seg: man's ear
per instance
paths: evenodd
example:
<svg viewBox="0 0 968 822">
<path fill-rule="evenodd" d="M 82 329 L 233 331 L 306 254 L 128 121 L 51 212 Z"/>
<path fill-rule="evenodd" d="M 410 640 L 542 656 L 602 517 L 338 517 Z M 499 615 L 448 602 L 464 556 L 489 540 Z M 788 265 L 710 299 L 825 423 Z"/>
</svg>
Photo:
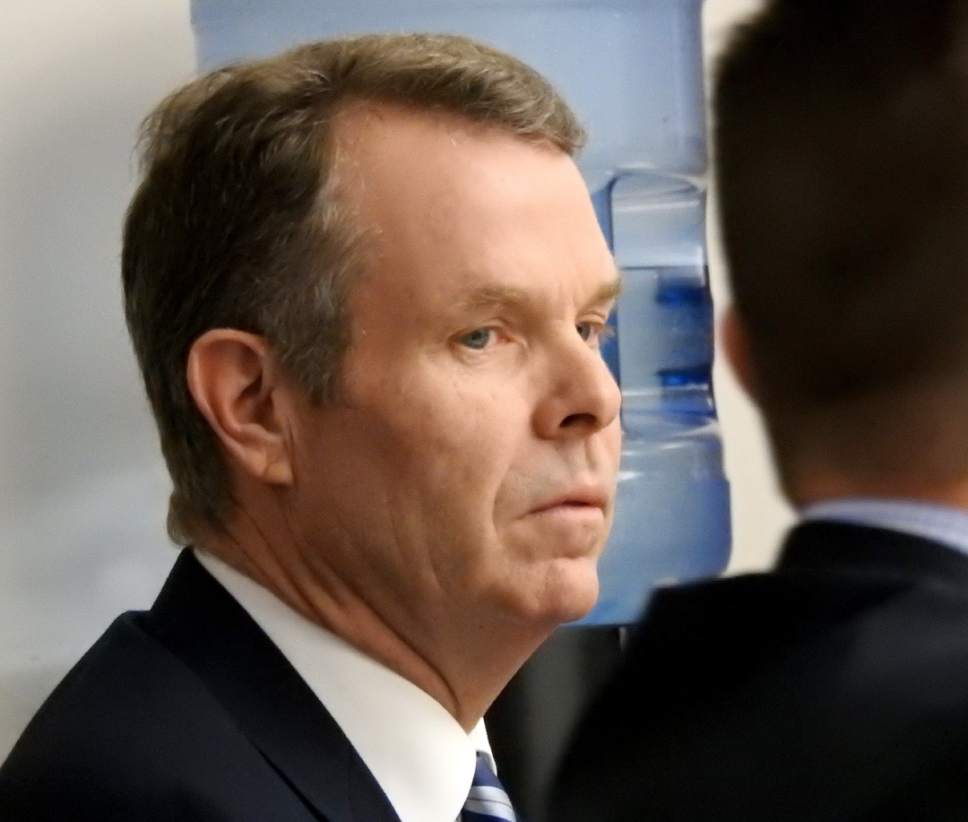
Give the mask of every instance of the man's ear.
<svg viewBox="0 0 968 822">
<path fill-rule="evenodd" d="M 754 403 L 759 404 L 761 399 L 758 374 L 751 354 L 747 329 L 735 307 L 730 304 L 725 311 L 720 322 L 720 335 L 726 357 L 739 383 Z"/>
<path fill-rule="evenodd" d="M 270 485 L 290 485 L 293 480 L 292 465 L 287 445 L 286 418 L 280 405 L 278 371 L 266 341 L 260 336 L 233 329 L 212 329 L 196 339 L 189 352 L 187 366 L 188 388 L 199 410 L 206 419 L 229 455 L 246 474 Z"/>
</svg>

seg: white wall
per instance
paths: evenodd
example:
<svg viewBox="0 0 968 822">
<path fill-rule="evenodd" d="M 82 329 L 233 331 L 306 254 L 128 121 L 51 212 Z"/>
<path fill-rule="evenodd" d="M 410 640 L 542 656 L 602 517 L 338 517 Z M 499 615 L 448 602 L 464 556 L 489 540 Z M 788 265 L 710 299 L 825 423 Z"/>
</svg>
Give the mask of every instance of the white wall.
<svg viewBox="0 0 968 822">
<path fill-rule="evenodd" d="M 4 125 L 0 137 L 0 531 L 0 759 L 29 716 L 63 672 L 120 611 L 149 604 L 175 555 L 163 533 L 166 480 L 122 319 L 119 279 L 119 232 L 124 208 L 134 188 L 133 142 L 139 120 L 153 101 L 190 76 L 195 63 L 185 0 L 4 0 L 0 26 L 0 104 Z"/>
<path fill-rule="evenodd" d="M 5 126 L 0 134 L 0 625 L 0 759 L 4 756 L 28 718 L 65 670 L 120 611 L 149 605 L 175 555 L 163 533 L 167 481 L 122 321 L 118 265 L 120 224 L 135 178 L 132 148 L 139 119 L 157 99 L 190 76 L 195 65 L 186 0 L 4 0 L 0 40 L 0 105 Z M 735 540 L 734 570 L 766 564 L 787 514 L 775 495 L 756 418 L 720 363 L 715 374 L 727 449 L 727 469 L 732 482 Z M 750 6 L 752 0 L 707 0 L 707 29 L 714 45 L 724 27 Z M 712 247 L 714 296 L 724 303 L 720 258 Z"/>
<path fill-rule="evenodd" d="M 768 567 L 774 559 L 783 532 L 792 520 L 792 511 L 780 495 L 762 427 L 757 412 L 738 385 L 723 356 L 718 354 L 714 366 L 714 383 L 724 443 L 726 470 L 731 486 L 731 506 L 733 533 L 733 550 L 728 572 L 735 573 Z M 704 11 L 704 39 L 707 57 L 707 87 L 715 65 L 715 56 L 723 46 L 733 26 L 761 6 L 760 0 L 706 0 Z M 729 302 L 726 268 L 719 242 L 715 180 L 712 180 L 708 228 L 711 282 L 717 319 Z"/>
</svg>

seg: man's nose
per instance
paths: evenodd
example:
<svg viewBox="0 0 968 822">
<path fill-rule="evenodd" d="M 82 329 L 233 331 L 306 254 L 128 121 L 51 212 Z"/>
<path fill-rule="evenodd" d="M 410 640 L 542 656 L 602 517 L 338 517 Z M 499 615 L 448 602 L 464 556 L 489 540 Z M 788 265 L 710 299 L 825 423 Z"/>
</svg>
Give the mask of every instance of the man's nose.
<svg viewBox="0 0 968 822">
<path fill-rule="evenodd" d="M 536 411 L 535 426 L 540 437 L 553 438 L 587 436 L 610 425 L 616 418 L 620 410 L 621 398 L 619 387 L 599 352 L 576 335 L 575 339 L 557 349 L 549 358 L 548 390 Z"/>
</svg>

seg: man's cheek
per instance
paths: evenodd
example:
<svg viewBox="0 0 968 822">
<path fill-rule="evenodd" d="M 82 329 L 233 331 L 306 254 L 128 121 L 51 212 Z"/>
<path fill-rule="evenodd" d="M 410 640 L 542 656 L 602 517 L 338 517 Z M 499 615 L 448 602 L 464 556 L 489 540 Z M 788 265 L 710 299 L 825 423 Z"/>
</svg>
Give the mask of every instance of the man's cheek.
<svg viewBox="0 0 968 822">
<path fill-rule="evenodd" d="M 617 471 L 619 460 L 620 460 L 623 435 L 619 419 L 617 418 L 610 426 L 609 437 L 609 442 L 610 452 L 613 456 L 616 470 Z"/>
</svg>

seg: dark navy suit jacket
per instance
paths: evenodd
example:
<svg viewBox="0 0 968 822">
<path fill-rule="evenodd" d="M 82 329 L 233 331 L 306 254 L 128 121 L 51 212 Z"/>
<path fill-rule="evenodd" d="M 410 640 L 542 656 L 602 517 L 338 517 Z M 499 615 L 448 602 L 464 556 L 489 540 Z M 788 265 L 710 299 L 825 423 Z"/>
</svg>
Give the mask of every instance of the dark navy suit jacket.
<svg viewBox="0 0 968 822">
<path fill-rule="evenodd" d="M 0 771 L 0 818 L 6 822 L 152 821 L 243 820 L 254 822 L 399 822 L 385 795 L 335 722 L 278 650 L 232 597 L 202 568 L 190 551 L 183 551 L 152 609 L 120 616 L 58 686 L 29 725 Z"/>
<path fill-rule="evenodd" d="M 583 719 L 559 770 L 549 819 L 559 822 L 806 822 L 968 820 L 968 557 L 935 542 L 875 528 L 815 521 L 792 530 L 775 571 L 667 589 L 656 594 L 620 669 Z"/>
</svg>

